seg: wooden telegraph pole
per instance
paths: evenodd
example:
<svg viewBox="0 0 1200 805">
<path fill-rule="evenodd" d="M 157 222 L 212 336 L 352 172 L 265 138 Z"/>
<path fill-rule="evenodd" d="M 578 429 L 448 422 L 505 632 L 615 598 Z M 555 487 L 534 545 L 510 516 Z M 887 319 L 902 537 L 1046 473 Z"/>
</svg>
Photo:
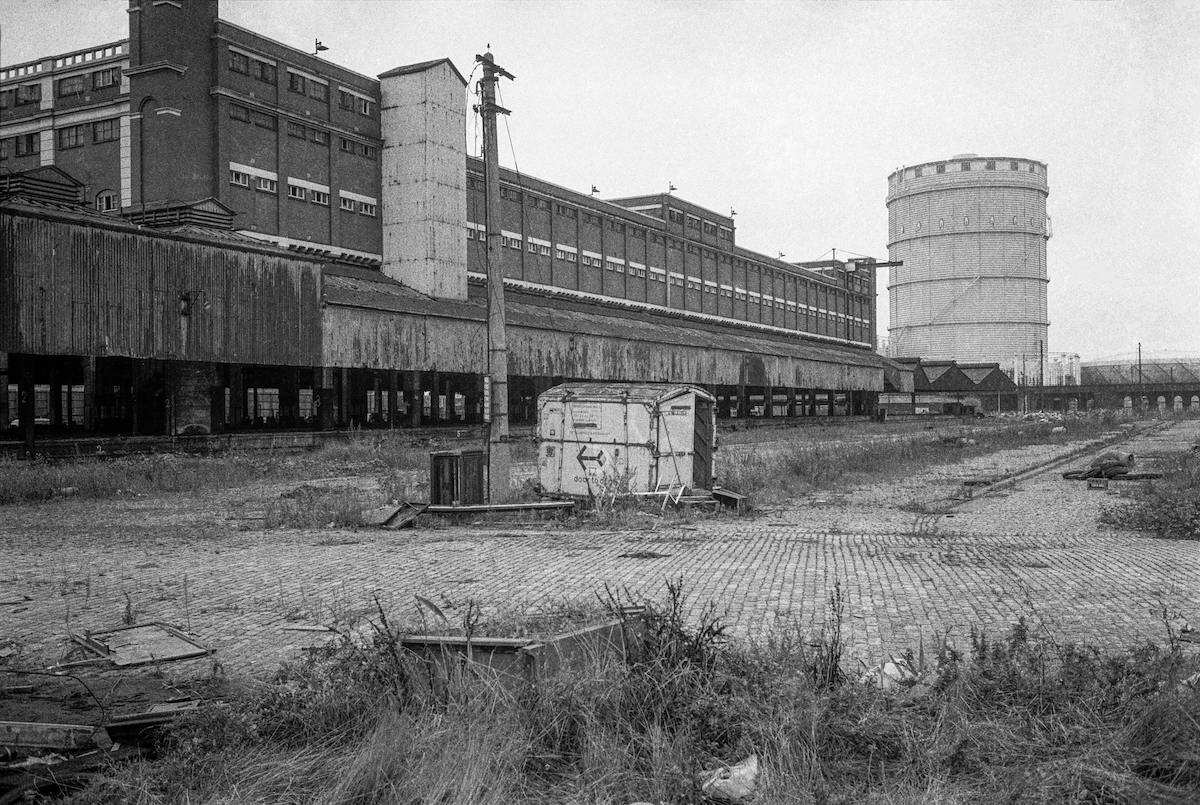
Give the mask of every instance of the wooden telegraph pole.
<svg viewBox="0 0 1200 805">
<path fill-rule="evenodd" d="M 491 52 L 475 56 L 483 71 L 480 87 L 482 96 L 478 111 L 483 120 L 484 140 L 486 230 L 487 322 L 488 378 L 485 382 L 485 395 L 491 399 L 488 423 L 488 500 L 494 504 L 511 500 L 510 481 L 511 453 L 509 439 L 508 382 L 502 255 L 497 115 L 510 113 L 496 103 L 496 87 L 501 76 L 513 80 L 513 76 L 495 63 Z"/>
</svg>

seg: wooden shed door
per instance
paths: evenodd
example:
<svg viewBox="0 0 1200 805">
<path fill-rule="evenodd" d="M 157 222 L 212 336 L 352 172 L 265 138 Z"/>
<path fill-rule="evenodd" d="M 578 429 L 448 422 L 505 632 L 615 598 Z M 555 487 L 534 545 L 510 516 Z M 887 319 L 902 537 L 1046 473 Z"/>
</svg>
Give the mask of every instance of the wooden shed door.
<svg viewBox="0 0 1200 805">
<path fill-rule="evenodd" d="M 694 445 L 692 486 L 709 490 L 712 484 L 713 464 L 713 403 L 696 395 L 694 407 Z"/>
</svg>

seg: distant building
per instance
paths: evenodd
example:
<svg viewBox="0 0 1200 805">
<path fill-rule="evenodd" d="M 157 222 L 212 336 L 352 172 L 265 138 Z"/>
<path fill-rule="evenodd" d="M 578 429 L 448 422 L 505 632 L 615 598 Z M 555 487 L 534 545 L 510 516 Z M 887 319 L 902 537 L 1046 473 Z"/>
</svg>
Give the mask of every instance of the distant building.
<svg viewBox="0 0 1200 805">
<path fill-rule="evenodd" d="M 1048 191 L 1046 164 L 1025 158 L 965 155 L 898 169 L 889 178 L 887 202 L 889 214 L 889 259 L 904 264 L 889 270 L 889 355 L 920 356 L 925 359 L 1001 363 L 1007 371 L 1022 365 L 1037 378 L 1042 373 L 1037 368 L 1048 351 L 1047 274 L 1046 244 L 1051 232 L 1046 210 Z"/>
<path fill-rule="evenodd" d="M 0 287 L 18 288 L 0 301 L 0 430 L 19 400 L 37 399 L 25 421 L 46 415 L 53 428 L 168 434 L 321 422 L 325 427 L 477 420 L 482 416 L 485 223 L 481 161 L 466 155 L 467 80 L 447 58 L 400 66 L 373 79 L 219 19 L 217 0 L 129 0 L 129 39 L 0 68 L 0 196 L 6 239 L 0 252 Z M 528 414 L 537 393 L 553 380 L 653 380 L 702 384 L 712 391 L 723 414 L 865 414 L 883 385 L 883 363 L 873 350 L 875 322 L 874 259 L 797 265 L 738 246 L 733 219 L 666 193 L 606 201 L 513 171 L 501 170 L 500 222 L 493 222 L 508 298 L 510 408 Z M 45 238 L 72 238 L 58 262 L 41 260 Z"/>
</svg>

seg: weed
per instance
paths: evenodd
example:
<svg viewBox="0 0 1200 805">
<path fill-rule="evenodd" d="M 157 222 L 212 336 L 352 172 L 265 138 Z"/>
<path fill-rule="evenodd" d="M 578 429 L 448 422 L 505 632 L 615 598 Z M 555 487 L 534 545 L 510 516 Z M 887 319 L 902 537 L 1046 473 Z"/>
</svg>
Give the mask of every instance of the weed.
<svg viewBox="0 0 1200 805">
<path fill-rule="evenodd" d="M 922 645 L 901 660 L 930 683 L 895 692 L 849 681 L 842 666 L 841 633 L 845 603 L 835 583 L 822 628 L 814 635 L 791 622 L 758 642 L 734 642 L 714 605 L 699 606 L 675 579 L 647 611 L 645 634 L 630 643 L 625 659 L 543 679 L 518 695 L 506 694 L 469 673 L 454 675 L 436 692 L 414 683 L 422 667 L 403 647 L 398 629 L 379 603 L 368 639 L 339 641 L 227 704 L 210 703 L 176 721 L 162 759 L 111 771 L 75 800 L 80 803 L 291 802 L 380 803 L 700 802 L 702 772 L 756 753 L 762 765 L 756 803 L 1083 803 L 1184 803 L 1200 799 L 1200 692 L 1180 682 L 1200 668 L 1200 659 L 1147 642 L 1119 652 L 1052 643 L 1022 619 L 1004 636 L 971 632 L 969 650 L 958 654 L 943 635 L 935 657 Z M 463 603 L 460 629 L 477 632 L 477 607 Z M 619 608 L 636 599 L 628 590 L 606 595 L 609 607 Z"/>
<path fill-rule="evenodd" d="M 1162 479 L 1135 486 L 1132 500 L 1104 507 L 1100 517 L 1101 522 L 1113 526 L 1151 533 L 1160 538 L 1184 539 L 1195 540 L 1200 539 L 1200 452 L 1193 451 L 1172 457 L 1165 467 Z"/>
</svg>

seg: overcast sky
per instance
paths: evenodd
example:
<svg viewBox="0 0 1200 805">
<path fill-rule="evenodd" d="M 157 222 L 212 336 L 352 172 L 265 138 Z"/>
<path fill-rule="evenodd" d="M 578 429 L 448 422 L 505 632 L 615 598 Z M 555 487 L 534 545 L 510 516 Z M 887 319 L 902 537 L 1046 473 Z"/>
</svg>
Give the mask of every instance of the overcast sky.
<svg viewBox="0 0 1200 805">
<path fill-rule="evenodd" d="M 833 249 L 887 258 L 887 176 L 896 168 L 966 152 L 1034 158 L 1048 163 L 1053 237 L 1048 244 L 1050 351 L 1079 352 L 1085 360 L 1135 352 L 1200 352 L 1200 165 L 1200 1 L 921 2 L 527 2 L 221 0 L 222 18 L 309 51 L 317 37 L 331 49 L 322 56 L 370 76 L 412 62 L 449 56 L 465 75 L 489 43 L 497 61 L 517 77 L 500 88 L 512 116 L 501 130 L 502 163 L 549 181 L 608 197 L 663 191 L 673 182 L 678 196 L 722 213 L 735 208 L 738 244 L 790 260 L 818 259 Z M 0 62 L 8 64 L 128 36 L 123 0 L 0 0 Z M 884 335 L 888 309 L 885 276 L 877 305 Z M 469 123 L 468 149 L 475 149 L 475 125 Z"/>
</svg>

